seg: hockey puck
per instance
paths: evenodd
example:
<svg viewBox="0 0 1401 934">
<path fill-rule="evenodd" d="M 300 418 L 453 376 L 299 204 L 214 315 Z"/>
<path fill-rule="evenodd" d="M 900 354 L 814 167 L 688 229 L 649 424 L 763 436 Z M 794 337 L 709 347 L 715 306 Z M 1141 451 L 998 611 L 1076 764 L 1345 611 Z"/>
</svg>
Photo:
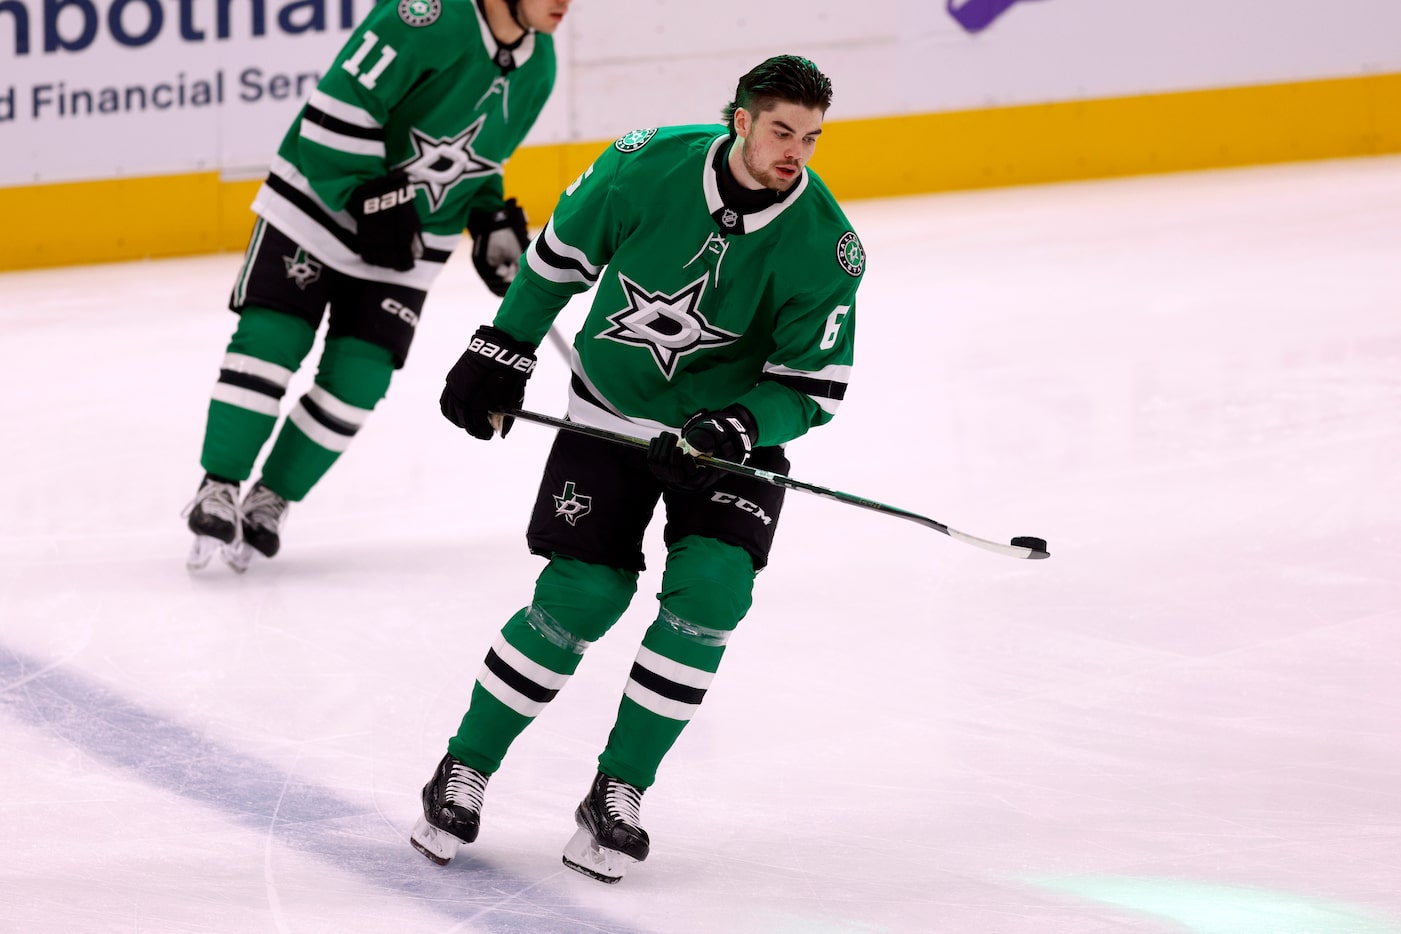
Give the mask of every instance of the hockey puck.
<svg viewBox="0 0 1401 934">
<path fill-rule="evenodd" d="M 1011 539 L 1011 545 L 1030 549 L 1034 551 L 1047 552 L 1047 542 L 1041 538 L 1026 536 L 1019 536 Z"/>
</svg>

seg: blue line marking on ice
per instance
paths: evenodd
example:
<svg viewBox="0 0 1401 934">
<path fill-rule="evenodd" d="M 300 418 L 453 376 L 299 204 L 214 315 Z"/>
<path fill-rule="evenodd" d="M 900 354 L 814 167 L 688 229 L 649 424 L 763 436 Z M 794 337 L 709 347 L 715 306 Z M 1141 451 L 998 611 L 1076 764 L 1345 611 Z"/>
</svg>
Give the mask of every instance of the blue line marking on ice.
<svg viewBox="0 0 1401 934">
<path fill-rule="evenodd" d="M 540 889 L 540 881 L 523 878 L 495 867 L 469 850 L 455 858 L 450 867 L 436 868 L 408 845 L 407 832 L 387 840 L 382 815 L 371 805 L 346 800 L 327 789 L 296 779 L 277 766 L 227 747 L 160 714 L 145 710 L 102 686 L 55 665 L 47 665 L 0 645 L 0 707 L 17 719 L 69 743 L 86 754 L 119 767 L 156 788 L 223 812 L 234 822 L 266 835 L 288 848 L 314 856 L 389 891 L 412 897 L 419 907 L 497 934 L 567 934 L 583 929 L 645 934 Z"/>
</svg>

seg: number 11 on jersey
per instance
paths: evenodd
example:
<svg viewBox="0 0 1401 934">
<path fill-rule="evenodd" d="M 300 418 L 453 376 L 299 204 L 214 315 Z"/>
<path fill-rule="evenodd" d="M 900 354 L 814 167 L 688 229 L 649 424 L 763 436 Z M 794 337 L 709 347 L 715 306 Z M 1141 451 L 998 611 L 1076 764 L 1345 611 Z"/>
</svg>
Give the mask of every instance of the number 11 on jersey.
<svg viewBox="0 0 1401 934">
<path fill-rule="evenodd" d="M 379 37 L 372 31 L 367 30 L 362 39 L 362 43 L 353 56 L 345 61 L 342 66 L 350 74 L 356 76 L 359 82 L 368 89 L 373 89 L 378 79 L 397 56 L 397 52 L 389 44 L 384 46 L 375 62 L 368 72 L 360 74 L 360 68 L 372 50 L 379 41 Z"/>
</svg>

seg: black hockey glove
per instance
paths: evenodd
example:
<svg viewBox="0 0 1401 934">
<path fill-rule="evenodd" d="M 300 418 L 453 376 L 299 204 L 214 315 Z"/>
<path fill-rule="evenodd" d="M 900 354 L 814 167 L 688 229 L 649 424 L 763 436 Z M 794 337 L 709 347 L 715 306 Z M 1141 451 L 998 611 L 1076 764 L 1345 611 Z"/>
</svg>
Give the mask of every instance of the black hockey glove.
<svg viewBox="0 0 1401 934">
<path fill-rule="evenodd" d="M 724 471 L 700 463 L 688 450 L 737 463 L 744 463 L 748 458 L 758 434 L 754 416 L 740 404 L 715 411 L 703 410 L 692 415 L 683 426 L 681 436 L 666 431 L 650 442 L 647 454 L 648 465 L 655 476 L 672 489 L 695 492 L 707 489 L 719 481 Z"/>
<path fill-rule="evenodd" d="M 447 375 L 445 387 L 440 399 L 440 408 L 446 418 L 480 440 L 490 440 L 494 432 L 491 414 L 522 407 L 526 383 L 536 365 L 535 346 L 514 339 L 494 326 L 482 326 L 476 331 L 463 354 Z M 500 435 L 505 438 L 514 421 L 509 415 L 500 418 Z"/>
<path fill-rule="evenodd" d="M 473 239 L 472 260 L 479 275 L 490 291 L 498 297 L 504 296 L 519 269 L 520 258 L 529 243 L 526 215 L 513 199 L 508 199 L 500 210 L 474 212 L 469 215 L 467 228 Z"/>
<path fill-rule="evenodd" d="M 420 221 L 414 201 L 415 189 L 403 172 L 396 172 L 364 183 L 352 192 L 347 209 L 357 222 L 356 250 L 367 263 L 401 271 L 408 271 L 423 253 Z"/>
</svg>

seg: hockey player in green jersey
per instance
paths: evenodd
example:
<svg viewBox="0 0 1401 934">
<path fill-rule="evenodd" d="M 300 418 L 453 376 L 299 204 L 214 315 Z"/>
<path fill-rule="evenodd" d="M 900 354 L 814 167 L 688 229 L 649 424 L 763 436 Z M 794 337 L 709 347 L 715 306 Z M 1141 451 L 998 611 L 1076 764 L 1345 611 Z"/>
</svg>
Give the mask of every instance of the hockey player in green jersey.
<svg viewBox="0 0 1401 934">
<path fill-rule="evenodd" d="M 605 882 L 616 882 L 651 846 L 640 822 L 640 796 L 654 782 L 659 764 L 697 710 L 721 661 L 728 638 L 750 607 L 755 576 L 768 560 L 783 499 L 781 488 L 700 464 L 694 451 L 784 474 L 789 467 L 782 445 L 832 418 L 843 398 L 852 362 L 855 298 L 866 264 L 860 241 L 824 183 L 808 168 L 831 97 L 831 82 L 806 58 L 779 55 L 741 77 L 724 125 L 637 130 L 618 139 L 565 191 L 490 326 L 480 328 L 447 378 L 441 404 L 447 418 L 481 440 L 510 431 L 511 418 L 499 414 L 521 406 L 536 347 L 571 296 L 596 286 L 592 307 L 574 341 L 567 415 L 575 422 L 653 439 L 646 452 L 569 432 L 557 435 L 526 534 L 531 551 L 548 559 L 529 604 L 512 616 L 488 652 L 459 728 L 422 794 L 423 815 L 410 835 L 416 848 L 440 864 L 477 836 L 486 783 L 517 736 L 567 682 L 587 648 L 620 618 L 637 590 L 644 532 L 659 500 L 664 506 L 666 555 L 657 616 L 645 634 L 593 781 L 575 815 L 578 831 L 565 847 L 565 865 Z"/>
<path fill-rule="evenodd" d="M 195 539 L 187 564 L 202 568 L 218 550 L 240 571 L 255 554 L 276 555 L 287 504 L 303 499 L 347 447 L 386 392 L 395 369 L 403 366 L 429 288 L 467 229 L 475 267 L 492 293 L 504 295 L 528 240 L 524 212 L 503 193 L 502 166 L 530 130 L 552 90 L 556 68 L 552 36 L 572 0 L 383 0 L 354 31 L 288 130 L 252 207 L 258 218 L 229 304 L 240 316 L 211 395 L 201 461 L 206 474 L 187 513 Z M 272 433 L 288 383 L 307 355 L 329 306 L 329 329 L 312 389 L 291 406 L 257 480 L 240 502 L 240 487 Z"/>
</svg>

